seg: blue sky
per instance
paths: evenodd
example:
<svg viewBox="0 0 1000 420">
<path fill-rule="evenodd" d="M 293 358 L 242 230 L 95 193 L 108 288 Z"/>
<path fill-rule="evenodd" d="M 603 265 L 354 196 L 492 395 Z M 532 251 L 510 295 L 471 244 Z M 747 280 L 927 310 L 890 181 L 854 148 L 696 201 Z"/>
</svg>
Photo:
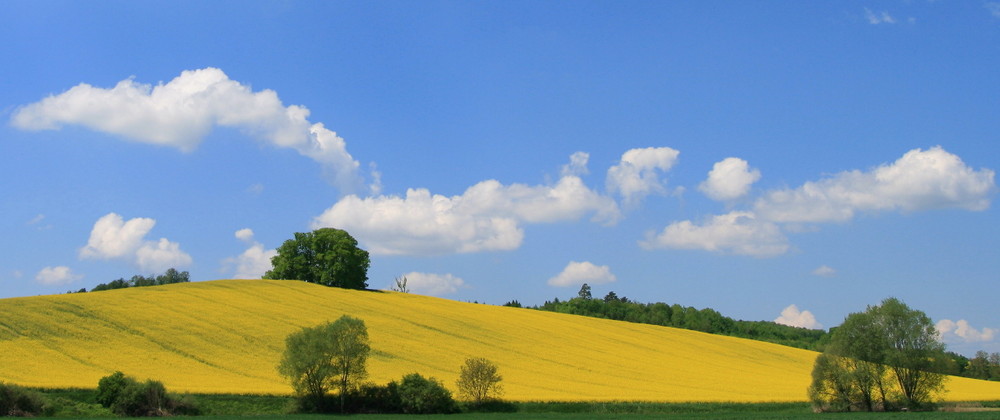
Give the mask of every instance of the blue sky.
<svg viewBox="0 0 1000 420">
<path fill-rule="evenodd" d="M 600 296 L 612 291 L 635 300 L 712 308 L 736 318 L 827 328 L 891 295 L 932 316 L 951 349 L 999 351 L 1000 217 L 994 203 L 1000 156 L 1000 2 L 911 1 L 821 2 L 67 2 L 8 1 L 0 4 L 0 155 L 0 297 L 52 294 L 176 266 L 198 280 L 260 276 L 276 246 L 296 233 L 326 226 L 348 229 L 372 255 L 369 285 L 384 289 L 403 274 L 417 293 L 498 304 L 514 299 L 529 304 L 574 296 L 584 281 Z"/>
</svg>

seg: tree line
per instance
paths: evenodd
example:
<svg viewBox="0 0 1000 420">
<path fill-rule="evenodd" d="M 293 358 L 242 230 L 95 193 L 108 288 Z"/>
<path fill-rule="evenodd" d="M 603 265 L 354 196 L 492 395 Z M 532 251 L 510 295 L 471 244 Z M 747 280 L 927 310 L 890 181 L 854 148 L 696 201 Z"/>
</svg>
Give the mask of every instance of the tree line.
<svg viewBox="0 0 1000 420">
<path fill-rule="evenodd" d="M 140 275 L 134 275 L 128 280 L 121 278 L 105 283 L 101 283 L 91 289 L 90 292 L 119 289 L 134 287 L 143 287 L 154 286 L 177 283 L 183 283 L 190 282 L 190 275 L 188 271 L 178 271 L 173 268 L 169 268 L 163 274 L 146 276 Z M 76 291 L 70 291 L 67 293 L 83 293 L 87 292 L 87 288 L 82 288 Z"/>
<path fill-rule="evenodd" d="M 600 318 L 680 328 L 710 333 L 751 339 L 811 350 L 820 350 L 829 337 L 826 331 L 787 326 L 767 321 L 753 321 L 735 320 L 709 308 L 700 309 L 662 302 L 644 303 L 633 301 L 612 291 L 602 298 L 593 298 L 589 284 L 584 284 L 576 297 L 562 301 L 558 297 L 539 306 L 528 307 L 533 309 Z M 508 302 L 505 306 L 523 307 L 517 300 Z"/>
</svg>

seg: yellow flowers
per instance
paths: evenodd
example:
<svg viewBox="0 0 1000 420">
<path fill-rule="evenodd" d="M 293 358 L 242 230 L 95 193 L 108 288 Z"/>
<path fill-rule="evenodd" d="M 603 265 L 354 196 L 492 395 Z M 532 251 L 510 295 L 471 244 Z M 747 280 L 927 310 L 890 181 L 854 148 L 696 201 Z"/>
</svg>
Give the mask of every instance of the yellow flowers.
<svg viewBox="0 0 1000 420">
<path fill-rule="evenodd" d="M 226 280 L 88 293 L 0 300 L 0 381 L 47 387 L 95 387 L 99 378 L 118 370 L 142 379 L 151 378 L 162 381 L 168 389 L 184 392 L 288 394 L 292 389 L 276 372 L 286 336 L 294 331 L 349 315 L 365 320 L 371 340 L 370 380 L 381 384 L 414 372 L 441 379 L 452 391 L 464 359 L 481 356 L 495 362 L 504 378 L 505 398 L 512 400 L 564 400 L 725 401 L 803 401 L 816 353 L 777 345 L 670 328 L 588 318 L 523 309 L 472 304 L 410 294 L 365 292 L 323 287 L 303 282 Z M 996 399 L 1000 392 L 1000 383 L 952 378 L 948 400 Z"/>
</svg>

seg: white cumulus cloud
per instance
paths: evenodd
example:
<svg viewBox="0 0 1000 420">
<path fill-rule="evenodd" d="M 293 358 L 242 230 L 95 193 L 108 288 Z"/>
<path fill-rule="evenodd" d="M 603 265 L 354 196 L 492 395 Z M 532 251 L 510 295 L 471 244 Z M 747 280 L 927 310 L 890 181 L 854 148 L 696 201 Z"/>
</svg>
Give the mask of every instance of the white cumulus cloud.
<svg viewBox="0 0 1000 420">
<path fill-rule="evenodd" d="M 964 319 L 956 321 L 948 319 L 943 319 L 937 322 L 935 326 L 941 339 L 947 342 L 963 342 L 967 343 L 980 342 L 988 342 L 993 340 L 998 330 L 990 328 L 975 329 Z"/>
<path fill-rule="evenodd" d="M 94 226 L 87 244 L 79 250 L 80 259 L 123 259 L 146 271 L 161 271 L 171 268 L 185 267 L 191 264 L 192 257 L 180 249 L 180 244 L 161 238 L 155 242 L 144 238 L 157 222 L 150 218 L 134 218 L 126 221 L 117 213 L 110 213 L 98 219 Z"/>
<path fill-rule="evenodd" d="M 761 175 L 759 170 L 750 168 L 748 162 L 742 159 L 731 157 L 714 164 L 705 181 L 699 185 L 699 189 L 710 198 L 721 201 L 733 200 L 742 197 L 748 193 L 752 184 L 760 179 Z"/>
<path fill-rule="evenodd" d="M 553 185 L 532 186 L 521 184 L 504 185 L 495 180 L 483 181 L 468 188 L 463 194 L 451 197 L 435 194 L 426 189 L 408 189 L 405 196 L 385 195 L 362 198 L 354 195 L 346 196 L 313 220 L 312 228 L 333 227 L 348 230 L 374 254 L 407 255 L 427 255 L 512 250 L 520 246 L 524 236 L 523 225 L 529 223 L 549 223 L 578 220 L 590 214 L 592 221 L 607 224 L 616 223 L 621 216 L 615 201 L 588 188 L 579 177 L 567 175 Z"/>
<path fill-rule="evenodd" d="M 248 228 L 244 228 L 235 232 L 234 236 L 238 239 L 249 244 L 251 246 L 238 256 L 225 259 L 223 262 L 225 267 L 230 267 L 233 273 L 231 278 L 240 279 L 259 279 L 268 271 L 272 269 L 271 259 L 277 255 L 277 249 L 266 250 L 262 244 L 254 240 L 254 232 Z"/>
<path fill-rule="evenodd" d="M 823 328 L 821 324 L 817 322 L 813 314 L 807 310 L 800 310 L 796 305 L 792 304 L 787 307 L 782 311 L 780 316 L 773 321 L 779 324 L 810 329 L 818 329 Z"/>
<path fill-rule="evenodd" d="M 680 152 L 668 147 L 632 149 L 627 151 L 623 154 L 619 163 L 608 169 L 606 181 L 606 187 L 609 192 L 619 194 L 627 206 L 637 205 L 645 197 L 652 194 L 666 194 L 666 188 L 660 178 L 661 173 L 669 171 L 677 161 Z"/>
<path fill-rule="evenodd" d="M 35 277 L 36 282 L 44 285 L 55 286 L 64 285 L 83 278 L 83 276 L 73 273 L 69 267 L 63 266 L 57 266 L 55 267 L 45 267 L 38 272 Z"/>
<path fill-rule="evenodd" d="M 613 282 L 618 280 L 607 265 L 599 266 L 586 261 L 582 262 L 571 261 L 559 274 L 549 279 L 547 284 L 554 286 L 564 287 L 568 286 L 581 285 L 585 283 L 592 284 L 601 284 Z"/>
<path fill-rule="evenodd" d="M 407 287 L 412 293 L 426 295 L 437 296 L 441 296 L 454 293 L 460 289 L 466 287 L 464 280 L 451 274 L 439 274 L 431 273 L 411 272 L 403 275 L 407 280 Z"/>
<path fill-rule="evenodd" d="M 799 188 L 771 191 L 755 203 L 755 212 L 762 219 L 777 222 L 803 223 L 840 222 L 850 220 L 860 211 L 896 211 L 909 212 L 934 209 L 953 208 L 980 211 L 989 207 L 991 197 L 995 190 L 994 171 L 988 169 L 972 170 L 959 157 L 938 146 L 927 150 L 913 149 L 891 164 L 886 164 L 869 171 L 847 171 L 819 181 L 806 183 Z"/>
<path fill-rule="evenodd" d="M 823 277 L 832 277 L 836 275 L 837 271 L 833 268 L 826 265 L 822 265 L 811 272 L 813 275 Z"/>
<path fill-rule="evenodd" d="M 713 216 L 700 226 L 689 221 L 676 222 L 669 225 L 658 234 L 650 233 L 645 241 L 639 243 L 645 249 L 667 248 L 672 249 L 690 249 L 762 257 L 771 257 L 785 253 L 789 249 L 788 240 L 777 225 L 759 220 L 750 212 L 734 211 L 726 214 Z"/>
<path fill-rule="evenodd" d="M 129 140 L 172 147 L 185 151 L 193 151 L 214 126 L 232 127 L 279 147 L 291 148 L 323 165 L 324 170 L 338 187 L 347 192 L 356 191 L 363 183 L 358 171 L 359 165 L 347 151 L 344 140 L 320 123 L 310 123 L 307 119 L 311 111 L 301 105 L 284 106 L 273 90 L 252 91 L 249 86 L 230 79 L 222 70 L 214 68 L 184 71 L 168 83 L 154 86 L 137 82 L 131 78 L 123 80 L 111 88 L 102 88 L 82 83 L 64 92 L 18 108 L 12 116 L 12 125 L 23 130 L 54 130 L 66 125 L 80 125 L 93 130 L 116 135 Z"/>
</svg>

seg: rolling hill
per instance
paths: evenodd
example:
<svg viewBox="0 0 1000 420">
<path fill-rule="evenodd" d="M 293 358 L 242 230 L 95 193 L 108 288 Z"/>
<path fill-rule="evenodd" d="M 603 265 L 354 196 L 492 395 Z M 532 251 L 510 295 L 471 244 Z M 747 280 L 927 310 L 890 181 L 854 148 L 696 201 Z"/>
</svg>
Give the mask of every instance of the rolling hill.
<svg viewBox="0 0 1000 420">
<path fill-rule="evenodd" d="M 453 390 L 459 367 L 467 357 L 485 357 L 497 362 L 503 375 L 507 400 L 736 401 L 804 401 L 815 352 L 766 343 L 672 328 L 597 319 L 532 310 L 465 303 L 417 295 L 344 290 L 295 281 L 223 280 L 88 293 L 0 299 L 0 381 L 40 387 L 95 387 L 99 378 L 118 370 L 137 377 L 161 380 L 170 389 L 184 392 L 286 394 L 292 391 L 275 370 L 287 335 L 301 327 L 315 325 L 348 314 L 366 321 L 374 350 L 369 363 L 370 380 L 381 384 L 413 372 L 442 379 Z M 948 400 L 1000 400 L 1000 384 L 952 377 Z"/>
</svg>

